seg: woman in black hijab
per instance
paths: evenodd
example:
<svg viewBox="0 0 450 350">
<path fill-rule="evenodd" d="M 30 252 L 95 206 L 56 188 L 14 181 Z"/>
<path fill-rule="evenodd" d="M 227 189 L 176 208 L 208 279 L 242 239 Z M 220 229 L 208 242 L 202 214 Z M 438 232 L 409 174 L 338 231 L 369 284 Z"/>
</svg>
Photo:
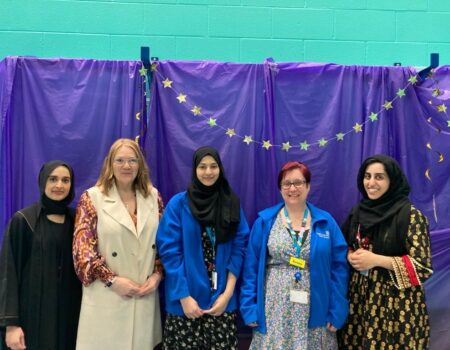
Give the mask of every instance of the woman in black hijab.
<svg viewBox="0 0 450 350">
<path fill-rule="evenodd" d="M 72 259 L 72 242 L 74 219 L 74 211 L 68 206 L 74 197 L 74 180 L 72 168 L 66 162 L 55 160 L 42 165 L 39 176 L 40 200 L 36 203 L 15 213 L 10 222 L 5 233 L 0 258 L 0 277 L 2 284 L 0 291 L 0 326 L 6 333 L 5 343 L 9 348 L 34 350 L 45 349 L 74 349 L 81 296 L 81 285 L 75 274 Z"/>
<path fill-rule="evenodd" d="M 358 188 L 364 198 L 353 208 L 342 230 L 349 246 L 347 258 L 352 268 L 349 289 L 350 310 L 347 324 L 339 334 L 340 345 L 341 349 L 428 349 L 430 331 L 423 282 L 432 275 L 430 241 L 427 218 L 411 204 L 408 198 L 410 188 L 407 179 L 396 161 L 390 157 L 383 155 L 376 155 L 365 160 L 360 168 L 357 179 Z"/>
<path fill-rule="evenodd" d="M 168 203 L 158 228 L 157 237 L 158 250 L 165 270 L 165 293 L 167 315 L 162 346 L 166 349 L 237 349 L 237 339 L 236 317 L 237 301 L 235 287 L 236 281 L 240 274 L 249 229 L 238 198 L 231 188 L 226 178 L 221 160 L 217 151 L 210 147 L 201 147 L 194 153 L 192 179 L 188 190 L 175 195 Z"/>
</svg>

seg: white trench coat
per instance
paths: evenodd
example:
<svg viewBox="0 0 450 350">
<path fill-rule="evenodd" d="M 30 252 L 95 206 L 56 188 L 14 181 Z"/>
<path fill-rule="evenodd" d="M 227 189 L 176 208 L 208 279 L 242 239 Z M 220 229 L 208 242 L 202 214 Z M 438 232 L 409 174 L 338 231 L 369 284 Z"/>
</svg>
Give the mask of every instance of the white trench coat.
<svg viewBox="0 0 450 350">
<path fill-rule="evenodd" d="M 153 349 L 161 340 L 161 327 L 158 291 L 153 292 L 143 297 L 122 298 L 100 281 L 96 280 L 88 286 L 83 286 L 83 294 L 77 338 L 77 350 L 136 350 Z M 98 187 L 92 187 L 88 192 L 97 213 L 98 250 L 109 268 L 119 276 L 126 277 L 142 285 L 153 272 L 156 252 L 155 240 L 157 227 L 159 222 L 158 207 L 158 192 L 154 188 L 146 199 L 137 191 L 136 195 L 137 205 L 137 228 L 134 224 L 119 196 L 117 189 L 114 185 L 109 192 L 108 196 L 103 195 Z"/>
</svg>

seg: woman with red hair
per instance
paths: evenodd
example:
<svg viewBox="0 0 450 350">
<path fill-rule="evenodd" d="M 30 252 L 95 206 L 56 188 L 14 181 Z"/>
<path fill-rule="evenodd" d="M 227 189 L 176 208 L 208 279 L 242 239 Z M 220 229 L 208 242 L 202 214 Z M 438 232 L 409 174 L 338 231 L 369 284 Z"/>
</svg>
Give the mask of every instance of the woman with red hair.
<svg viewBox="0 0 450 350">
<path fill-rule="evenodd" d="M 240 301 L 240 309 L 245 323 L 254 329 L 254 334 L 250 349 L 337 349 L 336 330 L 343 326 L 348 312 L 347 290 L 348 274 L 348 265 L 346 259 L 347 245 L 338 225 L 330 214 L 316 207 L 307 201 L 310 188 L 311 174 L 307 166 L 300 162 L 288 162 L 282 168 L 278 177 L 278 187 L 284 201 L 260 212 L 253 226 L 245 259 Z"/>
</svg>

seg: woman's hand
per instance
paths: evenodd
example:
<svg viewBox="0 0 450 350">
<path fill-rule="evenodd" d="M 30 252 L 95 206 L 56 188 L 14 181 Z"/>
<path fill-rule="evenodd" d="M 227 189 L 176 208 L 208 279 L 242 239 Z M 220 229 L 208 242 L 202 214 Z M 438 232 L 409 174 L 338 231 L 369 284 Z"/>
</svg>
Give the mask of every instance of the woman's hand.
<svg viewBox="0 0 450 350">
<path fill-rule="evenodd" d="M 209 310 L 205 310 L 204 313 L 207 313 L 213 316 L 219 316 L 223 314 L 230 300 L 233 295 L 235 286 L 237 280 L 236 276 L 232 273 L 228 271 L 227 277 L 227 281 L 225 289 L 223 293 L 219 295 L 217 299 Z"/>
<path fill-rule="evenodd" d="M 376 255 L 368 250 L 359 248 L 361 249 L 358 249 L 352 253 L 348 252 L 348 259 L 351 265 L 355 270 L 360 271 L 368 270 L 377 265 L 375 265 L 376 259 Z"/>
<path fill-rule="evenodd" d="M 347 259 L 350 264 L 351 264 L 350 258 L 351 256 L 354 252 L 354 250 L 349 248 L 347 254 Z"/>
<path fill-rule="evenodd" d="M 110 288 L 116 293 L 121 296 L 125 298 L 129 298 L 139 294 L 140 288 L 140 286 L 135 282 L 127 278 L 117 276 L 114 281 Z"/>
<path fill-rule="evenodd" d="M 360 271 L 365 271 L 377 266 L 382 267 L 386 269 L 393 270 L 392 263 L 392 257 L 385 256 L 376 254 L 368 250 L 360 248 L 354 252 L 349 251 L 348 256 L 348 260 L 351 265 L 355 270 Z"/>
<path fill-rule="evenodd" d="M 253 322 L 248 324 L 246 325 L 253 328 L 258 326 L 258 323 L 257 322 Z"/>
<path fill-rule="evenodd" d="M 139 291 L 136 295 L 141 297 L 151 293 L 155 291 L 157 289 L 162 278 L 161 274 L 158 272 L 154 272 L 151 276 L 147 278 L 146 282 L 140 287 Z"/>
<path fill-rule="evenodd" d="M 328 331 L 333 332 L 333 333 L 337 331 L 337 328 L 332 325 L 332 324 L 328 322 L 327 325 L 327 327 Z"/>
<path fill-rule="evenodd" d="M 228 304 L 231 297 L 232 296 L 229 296 L 222 292 L 216 300 L 213 305 L 209 310 L 205 310 L 204 312 L 205 314 L 209 314 L 213 316 L 221 316 L 224 312 Z"/>
<path fill-rule="evenodd" d="M 204 312 L 198 305 L 195 299 L 190 296 L 180 299 L 181 304 L 183 309 L 183 311 L 187 318 L 191 319 L 195 319 L 202 316 Z"/>
<path fill-rule="evenodd" d="M 6 334 L 5 338 L 6 346 L 11 349 L 14 350 L 21 350 L 26 349 L 24 332 L 23 331 L 21 327 L 15 326 L 7 326 L 6 329 Z"/>
</svg>

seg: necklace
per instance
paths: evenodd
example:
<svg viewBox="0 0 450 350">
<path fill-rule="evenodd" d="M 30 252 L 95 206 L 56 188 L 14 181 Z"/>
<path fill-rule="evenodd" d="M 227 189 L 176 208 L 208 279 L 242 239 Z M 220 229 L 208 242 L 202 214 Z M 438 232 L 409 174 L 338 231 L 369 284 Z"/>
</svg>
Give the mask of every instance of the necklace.
<svg viewBox="0 0 450 350">
<path fill-rule="evenodd" d="M 135 206 L 135 198 L 132 198 L 134 199 L 130 201 L 126 201 L 122 200 L 122 202 L 124 205 L 126 209 L 130 214 L 134 214 L 136 210 L 137 209 L 133 210 L 132 209 L 134 204 Z"/>
</svg>

